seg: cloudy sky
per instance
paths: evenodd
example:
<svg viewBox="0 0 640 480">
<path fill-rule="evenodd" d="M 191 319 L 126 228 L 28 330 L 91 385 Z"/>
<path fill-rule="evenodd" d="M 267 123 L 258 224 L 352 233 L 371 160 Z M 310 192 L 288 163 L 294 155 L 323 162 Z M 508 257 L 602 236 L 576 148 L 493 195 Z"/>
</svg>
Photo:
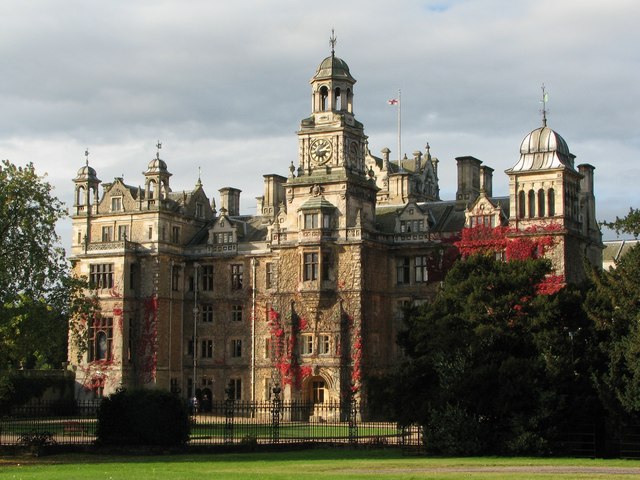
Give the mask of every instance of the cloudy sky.
<svg viewBox="0 0 640 480">
<path fill-rule="evenodd" d="M 161 157 L 169 164 L 172 190 L 193 189 L 200 169 L 206 192 L 217 199 L 220 187 L 231 186 L 242 189 L 242 213 L 255 213 L 255 197 L 262 194 L 262 174 L 287 174 L 290 161 L 297 162 L 297 128 L 311 110 L 309 82 L 321 60 L 330 54 L 329 38 L 334 27 L 337 38 L 336 54 L 347 62 L 356 80 L 354 112 L 365 128 L 373 154 L 388 146 L 397 157 L 396 110 L 386 102 L 402 92 L 402 154 L 424 149 L 427 142 L 440 161 L 441 196 L 447 200 L 455 195 L 455 156 L 473 155 L 494 169 L 494 194 L 507 194 L 507 177 L 502 173 L 518 161 L 520 143 L 527 133 L 541 125 L 541 84 L 548 90 L 549 125 L 563 136 L 579 162 L 596 166 L 597 219 L 610 220 L 626 214 L 630 206 L 640 207 L 640 99 L 639 86 L 640 3 L 636 0 L 369 0 L 312 2 L 301 0 L 172 1 L 4 0 L 0 4 L 0 157 L 21 165 L 32 161 L 55 187 L 55 194 L 69 205 L 72 201 L 73 178 L 85 160 L 85 148 L 90 149 L 89 161 L 104 182 L 123 175 L 127 184 L 141 185 L 147 162 L 156 155 L 155 142 L 162 141 Z M 70 243 L 68 223 L 59 228 L 66 246 Z"/>
</svg>

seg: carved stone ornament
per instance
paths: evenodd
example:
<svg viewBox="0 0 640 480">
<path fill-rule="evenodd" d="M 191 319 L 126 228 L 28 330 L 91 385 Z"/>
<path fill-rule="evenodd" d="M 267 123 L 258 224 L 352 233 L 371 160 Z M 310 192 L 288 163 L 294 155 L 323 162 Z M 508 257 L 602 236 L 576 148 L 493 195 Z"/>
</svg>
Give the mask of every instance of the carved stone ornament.
<svg viewBox="0 0 640 480">
<path fill-rule="evenodd" d="M 317 184 L 314 184 L 310 189 L 310 194 L 315 197 L 322 195 L 324 188 L 321 186 Z"/>
</svg>

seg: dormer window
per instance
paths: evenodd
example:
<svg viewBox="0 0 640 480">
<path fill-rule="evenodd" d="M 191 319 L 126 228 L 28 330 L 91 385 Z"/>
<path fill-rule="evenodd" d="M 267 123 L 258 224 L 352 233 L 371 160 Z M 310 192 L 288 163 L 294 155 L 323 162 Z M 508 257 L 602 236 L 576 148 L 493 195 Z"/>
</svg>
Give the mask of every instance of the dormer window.
<svg viewBox="0 0 640 480">
<path fill-rule="evenodd" d="M 122 197 L 112 197 L 111 200 L 111 211 L 113 212 L 117 212 L 122 211 Z"/>
<path fill-rule="evenodd" d="M 215 244 L 225 244 L 234 243 L 234 239 L 233 234 L 232 232 L 222 232 L 220 233 L 216 233 L 213 238 Z"/>
<path fill-rule="evenodd" d="M 400 221 L 400 229 L 401 233 L 421 232 L 424 231 L 424 220 L 406 220 Z"/>
<path fill-rule="evenodd" d="M 196 203 L 196 217 L 199 218 L 203 218 L 204 216 L 204 207 L 202 203 Z"/>
<path fill-rule="evenodd" d="M 469 220 L 470 227 L 482 226 L 487 227 L 495 227 L 495 215 L 476 215 L 470 217 Z"/>
</svg>

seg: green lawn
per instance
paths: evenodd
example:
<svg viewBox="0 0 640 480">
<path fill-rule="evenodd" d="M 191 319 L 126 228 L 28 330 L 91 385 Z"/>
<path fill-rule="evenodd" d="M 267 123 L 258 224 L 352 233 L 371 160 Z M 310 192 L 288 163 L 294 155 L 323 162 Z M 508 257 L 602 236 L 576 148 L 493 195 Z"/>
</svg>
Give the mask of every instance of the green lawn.
<svg viewBox="0 0 640 480">
<path fill-rule="evenodd" d="M 317 449 L 291 452 L 238 454 L 194 454 L 158 456 L 113 456 L 78 454 L 68 454 L 37 458 L 0 458 L 0 479 L 47 480 L 100 479 L 118 480 L 177 479 L 315 479 L 369 479 L 373 478 L 394 479 L 428 478 L 435 479 L 587 479 L 607 478 L 624 479 L 640 478 L 640 461 L 568 459 L 506 458 L 449 458 L 403 457 L 399 450 L 377 450 Z"/>
</svg>

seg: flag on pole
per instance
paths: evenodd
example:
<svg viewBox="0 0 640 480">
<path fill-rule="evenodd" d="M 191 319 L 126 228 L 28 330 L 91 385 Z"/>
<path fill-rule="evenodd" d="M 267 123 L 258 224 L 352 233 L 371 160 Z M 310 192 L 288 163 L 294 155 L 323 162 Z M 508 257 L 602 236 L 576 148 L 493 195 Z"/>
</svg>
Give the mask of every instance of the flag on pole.
<svg viewBox="0 0 640 480">
<path fill-rule="evenodd" d="M 394 98 L 395 99 L 391 99 L 386 102 L 390 105 L 395 105 L 399 103 L 399 100 Z"/>
</svg>

